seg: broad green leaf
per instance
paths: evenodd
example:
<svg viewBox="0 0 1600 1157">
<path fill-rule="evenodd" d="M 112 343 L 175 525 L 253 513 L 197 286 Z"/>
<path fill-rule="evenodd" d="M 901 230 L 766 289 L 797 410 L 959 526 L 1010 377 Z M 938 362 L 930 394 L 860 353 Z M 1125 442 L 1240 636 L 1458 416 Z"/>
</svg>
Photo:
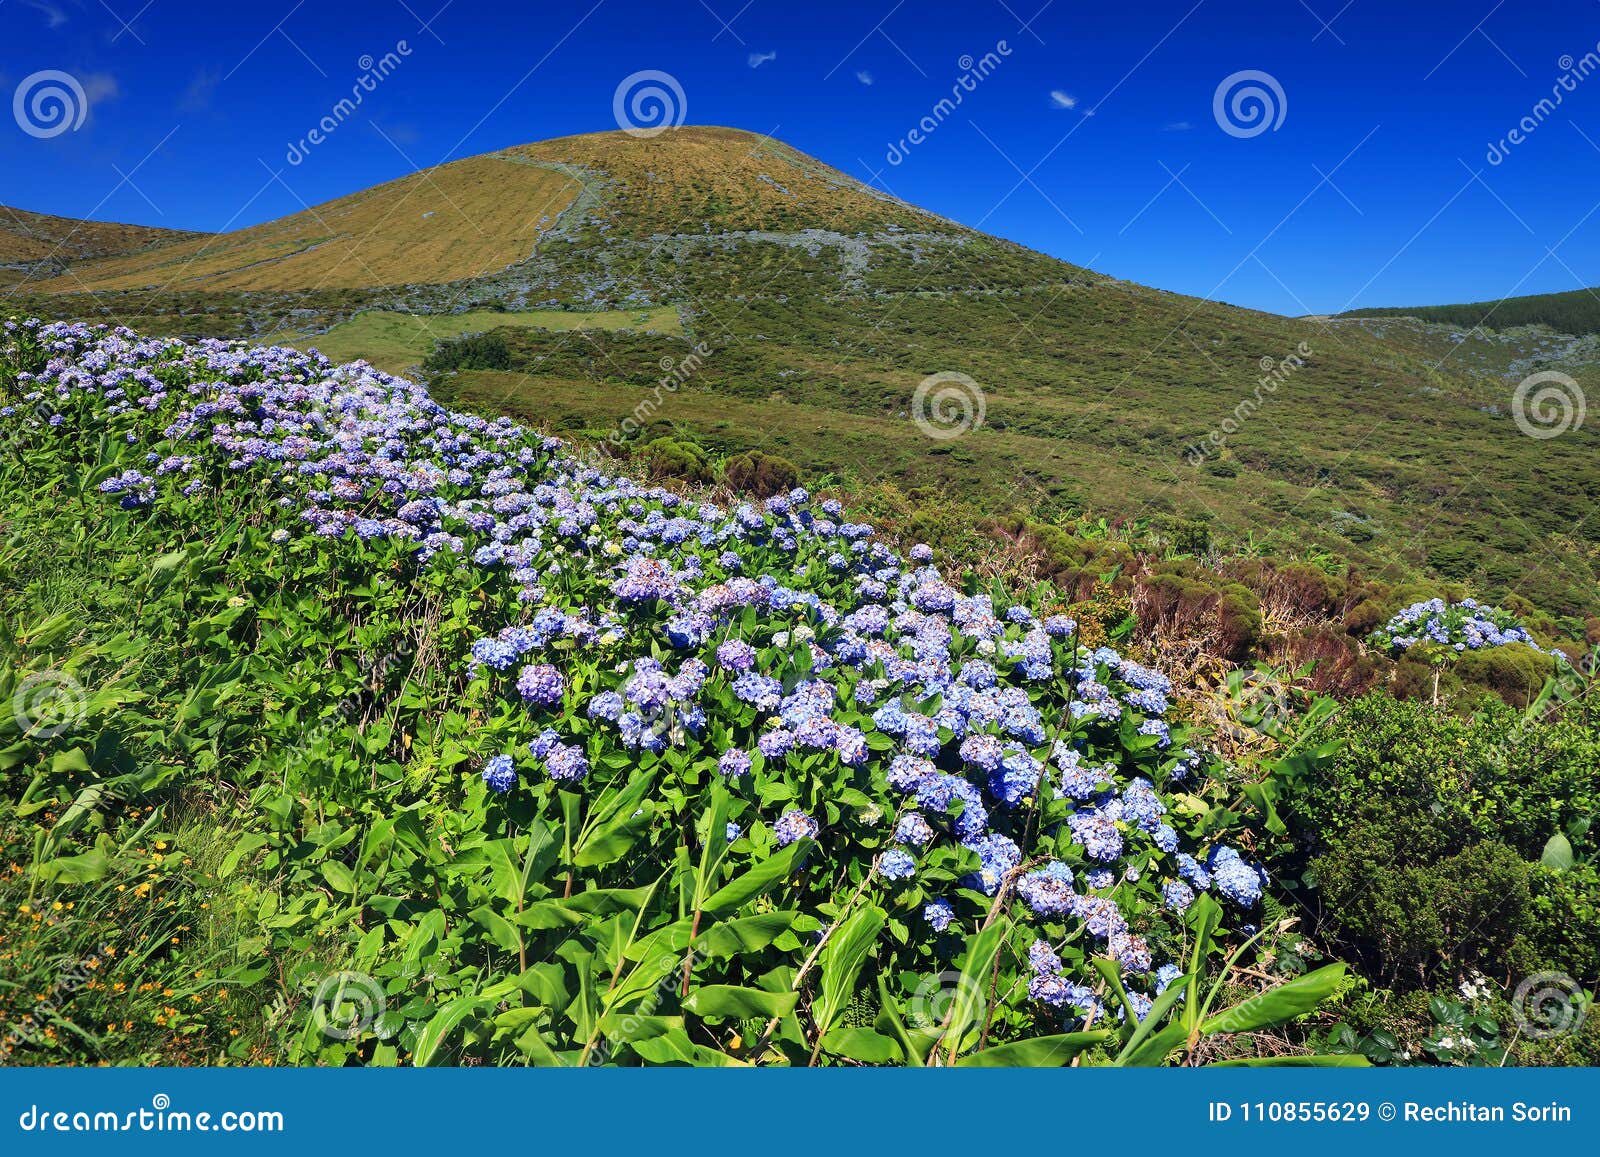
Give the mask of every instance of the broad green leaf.
<svg viewBox="0 0 1600 1157">
<path fill-rule="evenodd" d="M 726 957 L 760 951 L 793 925 L 801 914 L 795 911 L 780 911 L 722 921 L 702 930 L 696 942 L 696 951 L 709 957 Z"/>
<path fill-rule="evenodd" d="M 321 874 L 331 888 L 337 892 L 346 893 L 354 893 L 356 886 L 355 876 L 347 865 L 337 860 L 330 860 L 320 865 Z"/>
<path fill-rule="evenodd" d="M 886 979 L 880 974 L 878 981 L 880 1000 L 880 1011 L 875 1023 L 877 1029 L 897 1042 L 909 1067 L 923 1067 L 937 1039 L 937 1030 L 908 1028 L 898 1011 L 896 1000 L 889 990 Z"/>
<path fill-rule="evenodd" d="M 483 928 L 493 942 L 505 952 L 518 953 L 524 944 L 515 925 L 486 905 L 472 910 L 470 915 L 474 922 Z"/>
<path fill-rule="evenodd" d="M 1086 1049 L 1105 1042 L 1113 1036 L 1109 1030 L 1101 1030 L 1051 1035 L 986 1048 L 959 1058 L 956 1063 L 963 1067 L 1059 1067 L 1065 1065 Z"/>
<path fill-rule="evenodd" d="M 1549 839 L 1542 852 L 1540 862 L 1544 867 L 1559 872 L 1569 871 L 1574 865 L 1574 848 L 1565 834 L 1558 832 Z"/>
<path fill-rule="evenodd" d="M 600 1032 L 609 1040 L 628 1043 L 657 1038 L 673 1030 L 684 1031 L 684 1022 L 681 1016 L 651 1016 L 621 1011 L 607 1013 L 600 1021 Z"/>
<path fill-rule="evenodd" d="M 856 985 L 861 969 L 874 947 L 885 922 L 885 914 L 873 905 L 854 913 L 830 936 L 819 957 L 820 991 L 811 1011 L 817 1034 L 825 1034 L 832 1026 L 835 1018 L 855 995 Z"/>
<path fill-rule="evenodd" d="M 889 1064 L 902 1062 L 904 1054 L 901 1046 L 891 1037 L 882 1035 L 874 1031 L 860 1028 L 840 1028 L 826 1032 L 821 1041 L 823 1050 L 831 1054 L 870 1064 Z"/>
<path fill-rule="evenodd" d="M 950 997 L 948 1014 L 941 1026 L 941 1046 L 954 1053 L 959 1047 L 964 1036 L 981 1023 L 988 996 L 991 970 L 1011 926 L 1009 921 L 1000 920 L 968 938 L 964 961 Z"/>
<path fill-rule="evenodd" d="M 1344 978 L 1347 966 L 1340 961 L 1294 979 L 1240 1003 L 1209 1018 L 1200 1026 L 1204 1034 L 1223 1032 L 1245 1032 L 1284 1024 L 1316 1008 L 1338 989 Z"/>
<path fill-rule="evenodd" d="M 1167 1021 L 1167 1016 L 1174 1004 L 1185 995 L 1187 976 L 1173 979 L 1166 989 L 1154 999 L 1149 1010 L 1128 1039 L 1118 1063 L 1135 1064 L 1134 1057 L 1140 1055 L 1140 1045 Z M 1159 1056 L 1144 1063 L 1159 1064 L 1166 1058 L 1169 1048 L 1162 1046 Z M 1188 1028 L 1180 1020 L 1178 1024 L 1186 1039 Z"/>
<path fill-rule="evenodd" d="M 629 813 L 595 829 L 574 853 L 573 862 L 578 867 L 602 866 L 618 860 L 628 852 L 652 823 L 655 808 L 651 801 L 644 801 L 639 807 L 637 813 Z"/>
<path fill-rule="evenodd" d="M 793 1011 L 798 1001 L 798 993 L 792 991 L 780 993 L 729 985 L 707 985 L 693 989 L 683 1003 L 684 1009 L 703 1017 L 756 1018 L 782 1016 Z"/>
<path fill-rule="evenodd" d="M 1120 1067 L 1156 1067 L 1162 1065 L 1176 1052 L 1185 1048 L 1192 1028 L 1185 1020 L 1177 1019 L 1130 1047 L 1125 1047 L 1115 1063 Z"/>
<path fill-rule="evenodd" d="M 481 1002 L 477 997 L 456 997 L 445 1004 L 429 1021 L 418 1035 L 412 1057 L 413 1064 L 419 1067 L 427 1067 L 444 1058 L 441 1053 L 442 1047 L 454 1031 L 469 1017 L 477 1011 Z"/>
<path fill-rule="evenodd" d="M 577 893 L 571 897 L 541 901 L 530 906 L 515 918 L 515 922 L 529 928 L 542 929 L 580 926 L 621 911 L 636 911 L 646 900 L 653 889 L 649 886 L 632 889 L 600 889 Z"/>
<path fill-rule="evenodd" d="M 815 846 L 814 841 L 802 839 L 790 845 L 735 879 L 708 897 L 702 906 L 703 912 L 715 916 L 730 915 L 752 899 L 774 888 L 785 879 L 800 865 Z"/>
<path fill-rule="evenodd" d="M 103 850 L 96 848 L 81 855 L 56 858 L 36 865 L 34 870 L 40 879 L 49 882 L 65 884 L 91 883 L 107 875 L 111 867 L 110 859 Z"/>
</svg>

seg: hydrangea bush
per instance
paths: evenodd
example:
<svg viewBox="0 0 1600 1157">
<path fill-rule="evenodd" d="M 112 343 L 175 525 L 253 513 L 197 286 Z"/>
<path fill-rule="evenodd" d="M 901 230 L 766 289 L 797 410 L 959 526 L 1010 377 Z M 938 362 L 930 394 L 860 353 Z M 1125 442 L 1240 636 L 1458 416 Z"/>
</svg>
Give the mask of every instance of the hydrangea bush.
<svg viewBox="0 0 1600 1157">
<path fill-rule="evenodd" d="M 416 719 L 415 766 L 363 780 L 304 770 L 243 852 L 326 836 L 318 798 L 365 813 L 392 844 L 381 871 L 366 842 L 313 857 L 376 920 L 336 931 L 416 1014 L 384 1029 L 423 1060 L 453 1031 L 543 1064 L 843 1060 L 913 1063 L 1050 1040 L 1056 1062 L 1171 1010 L 1233 934 L 1252 935 L 1267 878 L 1240 840 L 1252 793 L 1174 718 L 1170 681 L 1111 648 L 1085 646 L 1065 613 L 943 574 L 921 544 L 902 555 L 839 505 L 803 491 L 728 508 L 611 473 L 535 430 L 442 408 L 416 383 L 295 350 L 143 338 L 122 328 L 7 322 L 0 383 L 0 439 L 83 469 L 106 501 L 165 536 L 204 536 L 224 511 L 238 511 L 252 542 L 310 585 L 314 558 L 344 590 L 390 590 L 414 656 L 451 672 L 448 702 L 393 701 Z M 418 994 L 417 945 L 461 963 L 446 991 Z"/>
<path fill-rule="evenodd" d="M 1471 597 L 1452 604 L 1435 598 L 1407 606 L 1390 618 L 1386 624 L 1373 632 L 1369 639 L 1373 645 L 1397 654 L 1417 649 L 1440 648 L 1457 653 L 1520 643 L 1536 651 L 1542 651 L 1510 612 L 1482 605 Z"/>
</svg>

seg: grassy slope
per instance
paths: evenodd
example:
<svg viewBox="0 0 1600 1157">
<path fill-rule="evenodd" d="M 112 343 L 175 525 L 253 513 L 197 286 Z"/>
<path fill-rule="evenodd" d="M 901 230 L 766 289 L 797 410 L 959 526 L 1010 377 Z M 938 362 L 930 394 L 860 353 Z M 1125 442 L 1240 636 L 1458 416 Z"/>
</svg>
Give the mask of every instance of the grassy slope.
<svg viewBox="0 0 1600 1157">
<path fill-rule="evenodd" d="M 409 282 L 445 282 L 492 272 L 524 259 L 577 193 L 578 182 L 547 169 L 482 156 L 413 174 L 263 225 L 163 247 L 158 251 L 111 258 L 78 268 L 73 278 L 43 281 L 35 287 L 46 294 L 156 287 L 225 290 L 295 290 L 313 287 L 367 287 Z"/>
<path fill-rule="evenodd" d="M 702 368 L 655 414 L 656 433 L 676 431 L 726 451 L 760 445 L 865 486 L 881 479 L 936 488 L 934 502 L 963 501 L 980 510 L 1080 508 L 1122 519 L 1152 514 L 1205 522 L 1222 547 L 1264 538 L 1280 553 L 1325 552 L 1392 581 L 1423 576 L 1464 581 L 1492 599 L 1518 592 L 1548 610 L 1580 615 L 1599 613 L 1600 523 L 1588 520 L 1600 491 L 1596 424 L 1546 442 L 1522 437 L 1510 417 L 1506 372 L 1541 349 L 1465 351 L 1424 326 L 1280 318 L 1117 282 L 900 204 L 781 144 L 729 129 L 690 128 L 643 140 L 612 132 L 545 142 L 435 170 L 437 180 L 475 163 L 498 209 L 519 200 L 519 179 L 559 181 L 573 205 L 525 262 L 460 283 L 367 289 L 276 290 L 296 272 L 288 261 L 236 273 L 237 293 L 115 293 L 20 302 L 59 315 L 109 313 L 152 332 L 279 333 L 287 324 L 310 337 L 366 308 L 442 314 L 466 308 L 619 310 L 678 307 L 688 336 L 515 332 L 524 376 L 463 373 L 448 386 L 463 402 L 573 429 L 609 430 L 696 340 L 713 350 Z M 907 415 L 918 382 L 939 370 L 970 374 L 984 390 L 988 422 L 974 434 L 941 443 L 922 437 Z M 1263 359 L 1283 360 L 1305 341 L 1313 354 L 1200 469 L 1185 462 L 1184 449 L 1223 425 L 1257 389 Z M 396 214 L 384 244 L 415 245 L 416 213 Z M 381 339 L 338 352 L 393 355 Z"/>
<path fill-rule="evenodd" d="M 139 253 L 154 247 L 205 236 L 191 232 L 136 225 L 73 219 L 0 206 L 0 287 L 15 287 L 29 278 L 55 278 L 80 263 L 115 255 Z"/>
<path fill-rule="evenodd" d="M 418 315 L 379 310 L 365 311 L 319 335 L 286 334 L 278 340 L 301 349 L 316 349 L 338 362 L 364 359 L 381 369 L 401 375 L 422 362 L 438 341 L 501 327 L 533 328 L 559 332 L 578 330 L 623 330 L 682 335 L 682 326 L 676 310 L 669 308 L 652 308 L 627 311 L 583 311 L 543 310 L 516 312 L 473 311 L 440 316 Z"/>
</svg>

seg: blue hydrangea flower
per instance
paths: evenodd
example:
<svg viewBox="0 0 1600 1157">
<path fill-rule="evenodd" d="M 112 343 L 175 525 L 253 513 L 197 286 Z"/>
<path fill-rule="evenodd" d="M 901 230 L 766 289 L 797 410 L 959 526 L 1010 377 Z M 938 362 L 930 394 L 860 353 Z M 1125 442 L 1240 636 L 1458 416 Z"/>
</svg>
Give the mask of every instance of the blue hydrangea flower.
<svg viewBox="0 0 1600 1157">
<path fill-rule="evenodd" d="M 953 920 L 955 914 L 952 905 L 946 899 L 935 899 L 925 905 L 923 911 L 923 917 L 935 932 L 944 932 Z"/>
<path fill-rule="evenodd" d="M 879 860 L 879 872 L 886 880 L 899 881 L 911 878 L 915 873 L 916 866 L 915 861 L 907 852 L 897 848 L 883 853 Z"/>
<path fill-rule="evenodd" d="M 491 791 L 497 794 L 506 794 L 516 785 L 517 777 L 512 757 L 505 754 L 498 754 L 486 760 L 482 770 L 483 781 Z"/>
<path fill-rule="evenodd" d="M 817 821 L 799 809 L 792 809 L 785 812 L 774 825 L 774 833 L 779 847 L 785 847 L 803 838 L 816 838 L 820 829 Z"/>
</svg>

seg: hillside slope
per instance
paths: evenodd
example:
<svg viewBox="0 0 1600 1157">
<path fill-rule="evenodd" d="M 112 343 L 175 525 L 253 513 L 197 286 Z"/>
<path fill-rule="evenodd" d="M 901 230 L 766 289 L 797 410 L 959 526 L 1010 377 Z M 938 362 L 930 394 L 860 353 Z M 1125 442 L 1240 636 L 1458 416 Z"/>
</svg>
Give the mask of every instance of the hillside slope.
<svg viewBox="0 0 1600 1157">
<path fill-rule="evenodd" d="M 409 281 L 445 282 L 482 275 L 523 259 L 578 192 L 579 183 L 547 168 L 513 164 L 496 157 L 479 157 L 416 173 L 253 228 L 173 243 L 135 253 L 116 255 L 75 268 L 71 277 L 42 280 L 34 288 L 45 293 L 136 289 L 287 290 L 384 286 Z"/>
<path fill-rule="evenodd" d="M 1507 359 L 1465 360 L 1449 344 L 1401 327 L 1269 315 L 1125 283 L 961 226 L 895 199 L 781 143 L 728 128 L 682 128 L 647 140 L 609 132 L 542 142 L 443 166 L 252 230 L 99 261 L 75 272 L 97 291 L 89 300 L 65 277 L 11 295 L 14 306 L 44 315 L 120 320 L 150 333 L 265 336 L 306 347 L 360 311 L 383 309 L 421 315 L 428 340 L 447 340 L 462 330 L 450 320 L 470 310 L 508 313 L 492 357 L 449 356 L 454 375 L 434 383 L 457 402 L 617 443 L 625 452 L 665 435 L 717 457 L 757 448 L 793 459 L 807 476 L 833 475 L 859 492 L 898 487 L 935 537 L 1020 510 L 1048 520 L 1071 513 L 1150 523 L 1175 550 L 1275 552 L 1391 582 L 1457 582 L 1497 602 L 1517 597 L 1576 619 L 1600 613 L 1600 422 L 1547 438 L 1525 437 L 1514 418 Z M 658 310 L 675 310 L 683 333 L 624 324 Z M 340 356 L 365 352 L 340 329 Z M 549 310 L 570 312 L 572 325 L 547 325 Z"/>
<path fill-rule="evenodd" d="M 205 236 L 197 233 L 145 226 L 74 219 L 0 206 L 0 286 L 12 286 L 30 279 L 41 281 L 59 277 L 72 266 L 105 257 L 138 253 L 158 246 Z"/>
</svg>

